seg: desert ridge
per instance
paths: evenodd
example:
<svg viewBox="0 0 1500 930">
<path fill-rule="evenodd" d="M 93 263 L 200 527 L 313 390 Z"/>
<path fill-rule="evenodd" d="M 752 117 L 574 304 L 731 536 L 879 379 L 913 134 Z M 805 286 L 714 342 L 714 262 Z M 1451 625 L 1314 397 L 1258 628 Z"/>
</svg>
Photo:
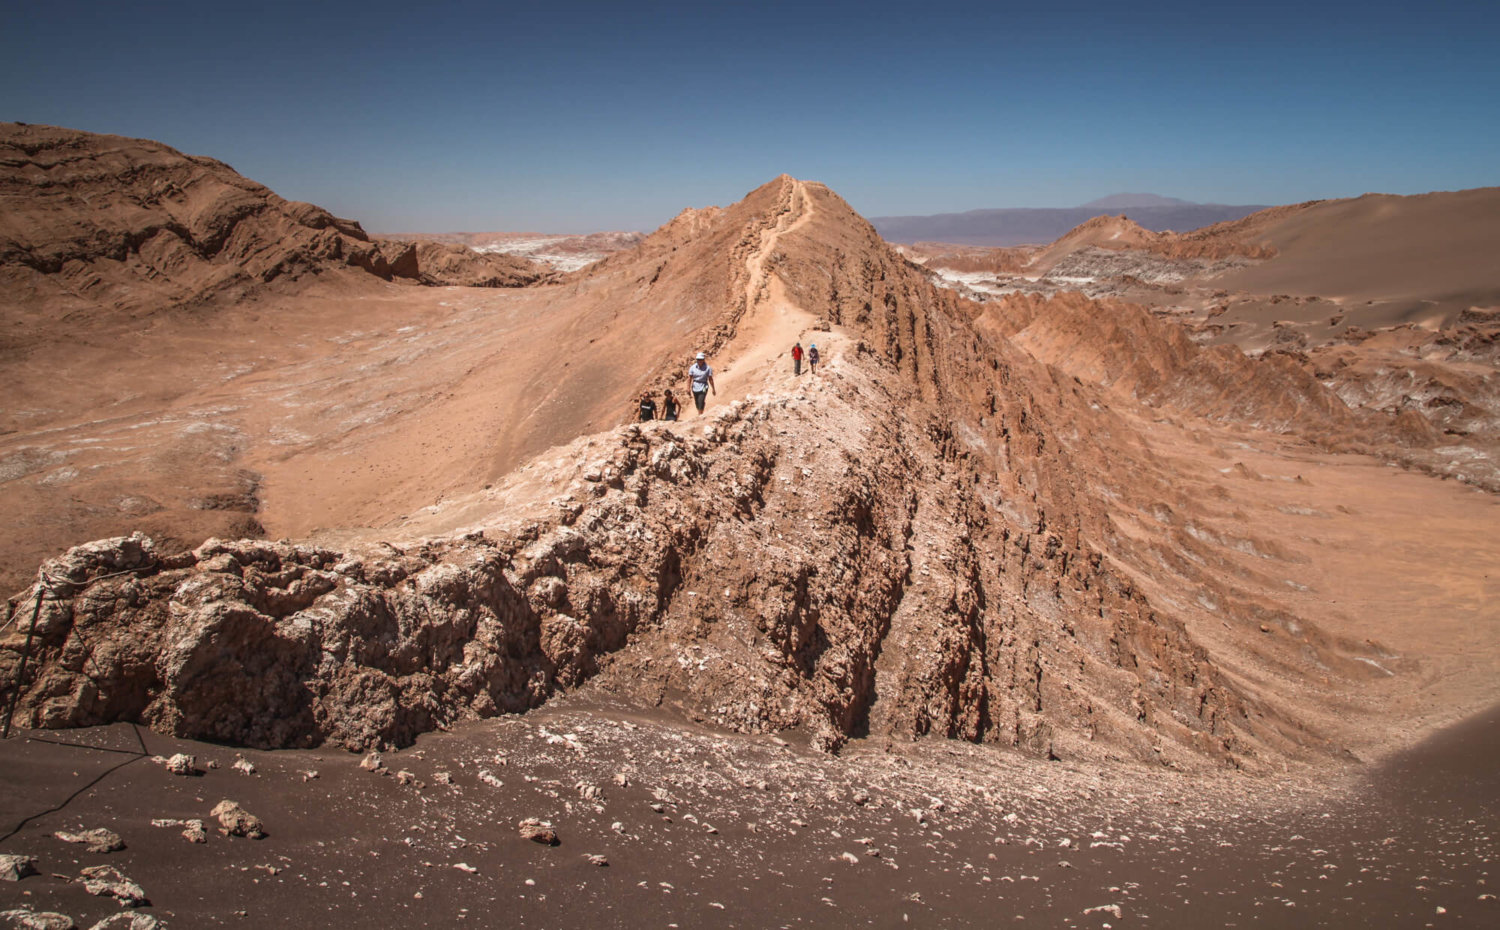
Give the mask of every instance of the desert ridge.
<svg viewBox="0 0 1500 930">
<path fill-rule="evenodd" d="M 30 724 L 77 725 L 136 718 L 178 734 L 260 745 L 401 745 L 434 726 L 533 706 L 586 683 L 750 732 L 806 729 L 827 750 L 868 735 L 938 735 L 1016 747 L 1043 756 L 1265 769 L 1284 757 L 1310 763 L 1383 746 L 1372 718 L 1340 714 L 1341 695 L 1393 674 L 1389 642 L 1359 635 L 1346 614 L 1309 604 L 1247 557 L 1317 576 L 1314 537 L 1285 539 L 1265 488 L 1220 477 L 1280 473 L 1288 441 L 1333 475 L 1350 452 L 1411 465 L 1445 440 L 1415 413 L 1352 409 L 1296 361 L 1199 346 L 1179 325 L 1133 306 L 1079 298 L 970 300 L 906 259 L 826 186 L 780 176 L 728 207 L 686 211 L 634 247 L 573 273 L 514 288 L 417 287 L 335 267 L 214 305 L 212 319 L 167 310 L 132 332 L 139 348 L 130 359 L 69 352 L 70 364 L 104 367 L 136 396 L 98 418 L 96 396 L 54 396 L 36 425 L 7 438 L 29 472 L 6 488 L 18 510 L 76 515 L 73 530 L 109 521 L 147 534 L 79 548 L 48 572 L 72 592 L 124 565 L 152 580 L 109 625 L 127 639 L 160 635 L 166 604 L 186 626 L 173 635 L 276 658 L 271 678 L 240 658 L 228 686 L 218 659 L 122 664 L 144 688 L 92 693 L 62 659 L 75 632 L 58 613 L 45 667 L 24 702 Z M 627 427 L 640 392 L 683 386 L 685 361 L 700 350 L 714 360 L 723 392 L 704 417 Z M 1268 669 L 1323 668 L 1316 701 L 1288 701 Z M 822 370 L 793 376 L 786 354 L 792 342 L 822 343 Z M 192 519 L 201 512 L 234 514 L 231 532 L 201 545 Z M 1219 468 L 1223 447 L 1247 442 L 1271 460 Z M 1075 246 L 1130 227 L 1099 222 L 1073 236 Z M 222 629 L 224 602 L 262 624 Z M 189 577 L 203 597 L 195 608 L 175 594 Z M 361 645 L 371 635 L 406 643 L 393 652 Z M 1484 683 L 1464 677 L 1454 688 L 1477 701 Z M 334 668 L 312 661 L 316 653 L 346 656 Z M 1186 605 L 1171 589 L 1208 591 Z"/>
</svg>

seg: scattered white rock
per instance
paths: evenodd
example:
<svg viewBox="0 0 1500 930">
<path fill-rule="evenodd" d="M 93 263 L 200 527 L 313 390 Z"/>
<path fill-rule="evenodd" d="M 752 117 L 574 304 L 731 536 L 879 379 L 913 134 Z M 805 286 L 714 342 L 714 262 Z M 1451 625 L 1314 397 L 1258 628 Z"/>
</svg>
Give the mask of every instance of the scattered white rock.
<svg viewBox="0 0 1500 930">
<path fill-rule="evenodd" d="M 190 776 L 200 774 L 196 766 L 196 760 L 193 755 L 178 753 L 169 757 L 153 756 L 152 761 L 157 764 L 164 766 L 170 773 L 185 776 Z"/>
<path fill-rule="evenodd" d="M 160 921 L 152 915 L 144 913 L 127 911 L 115 914 L 101 920 L 91 926 L 88 930 L 158 930 L 162 925 Z"/>
<path fill-rule="evenodd" d="M 246 775 L 253 775 L 257 771 L 255 765 L 247 759 L 243 757 L 238 757 L 231 767 L 236 771 Z"/>
<path fill-rule="evenodd" d="M 58 831 L 54 833 L 54 837 L 65 842 L 86 845 L 88 851 L 94 853 L 108 853 L 126 848 L 125 844 L 118 834 L 103 828 L 96 828 L 76 833 L 64 831 Z"/>
<path fill-rule="evenodd" d="M 0 911 L 0 927 L 16 930 L 75 930 L 76 925 L 70 917 L 56 912 L 38 912 L 25 907 Z"/>
<path fill-rule="evenodd" d="M 207 843 L 207 834 L 204 822 L 200 819 L 183 820 L 179 819 L 153 819 L 150 824 L 155 827 L 183 827 L 181 835 L 191 843 Z"/>
<path fill-rule="evenodd" d="M 149 901 L 143 888 L 129 879 L 118 870 L 111 866 L 96 866 L 82 869 L 78 881 L 82 882 L 87 892 L 94 895 L 113 897 L 125 907 L 136 907 L 148 905 Z"/>
</svg>

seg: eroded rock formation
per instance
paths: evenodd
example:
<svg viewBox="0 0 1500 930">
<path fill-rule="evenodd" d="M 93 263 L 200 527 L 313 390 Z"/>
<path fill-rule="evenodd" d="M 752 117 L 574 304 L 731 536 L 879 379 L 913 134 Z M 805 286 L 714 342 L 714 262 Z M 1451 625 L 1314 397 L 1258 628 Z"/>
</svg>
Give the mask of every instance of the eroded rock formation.
<svg viewBox="0 0 1500 930">
<path fill-rule="evenodd" d="M 44 567 L 44 581 L 13 603 L 0 654 L 0 682 L 17 683 L 22 634 L 36 613 L 35 672 L 19 680 L 25 725 L 64 726 L 136 718 L 181 735 L 270 747 L 335 741 L 354 749 L 398 743 L 461 718 L 522 710 L 586 682 L 744 731 L 804 727 L 829 750 L 858 735 L 898 739 L 927 734 L 998 743 L 1065 758 L 1125 756 L 1188 765 L 1210 762 L 1251 767 L 1335 748 L 1188 633 L 1185 608 L 1141 584 L 1221 591 L 1217 622 L 1244 633 L 1290 622 L 1256 599 L 1225 548 L 1278 559 L 1274 540 L 1218 536 L 1194 522 L 1198 507 L 1114 403 L 1161 402 L 1189 415 L 1278 429 L 1299 418 L 1363 428 L 1316 380 L 1279 369 L 1254 396 L 1221 387 L 1244 364 L 1199 348 L 1137 310 L 1092 305 L 1114 323 L 1085 334 L 1081 315 L 973 303 L 936 287 L 825 187 L 781 177 L 727 210 L 687 211 L 635 250 L 606 259 L 571 283 L 595 316 L 637 303 L 689 319 L 695 345 L 753 358 L 745 343 L 778 312 L 801 315 L 838 350 L 837 363 L 791 387 L 768 376 L 742 400 L 696 422 L 588 430 L 528 463 L 555 496 L 543 505 L 533 477 L 517 473 L 467 499 L 469 524 L 418 538 L 337 548 L 215 539 L 187 553 L 162 553 L 140 536 L 82 546 Z M 1344 642 L 1301 622 L 1295 644 L 1254 646 L 1276 661 L 1357 675 L 1379 644 Z M 637 384 L 671 383 L 680 361 L 634 351 L 626 360 Z M 1129 533 L 1129 522 L 1149 512 L 1164 530 Z M 557 394 L 590 387 L 568 378 Z"/>
<path fill-rule="evenodd" d="M 372 240 L 357 222 L 339 218 L 312 204 L 287 201 L 214 159 L 183 154 L 157 142 L 7 122 L 0 125 L 0 279 L 9 300 L 52 310 L 133 312 L 239 294 L 276 280 L 350 267 L 386 280 L 401 278 L 427 283 L 517 286 L 540 280 L 547 270 L 516 256 L 476 254 L 462 247 Z"/>
</svg>

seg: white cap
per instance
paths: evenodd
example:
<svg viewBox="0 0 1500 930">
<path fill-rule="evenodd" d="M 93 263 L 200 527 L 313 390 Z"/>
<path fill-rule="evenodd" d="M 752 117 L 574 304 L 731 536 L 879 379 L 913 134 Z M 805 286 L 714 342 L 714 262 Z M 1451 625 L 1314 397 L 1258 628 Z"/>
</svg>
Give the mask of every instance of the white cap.
<svg viewBox="0 0 1500 930">
<path fill-rule="evenodd" d="M 705 360 L 706 356 L 704 353 L 700 352 L 696 356 L 696 360 Z"/>
</svg>

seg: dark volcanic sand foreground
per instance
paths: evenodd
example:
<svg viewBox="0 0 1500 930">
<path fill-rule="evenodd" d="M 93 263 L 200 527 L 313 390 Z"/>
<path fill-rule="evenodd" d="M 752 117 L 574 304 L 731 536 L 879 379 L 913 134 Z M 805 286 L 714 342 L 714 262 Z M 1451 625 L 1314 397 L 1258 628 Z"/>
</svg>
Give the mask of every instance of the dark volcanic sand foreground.
<svg viewBox="0 0 1500 930">
<path fill-rule="evenodd" d="M 1490 873 L 1499 851 L 1500 707 L 1389 761 L 1331 782 L 1302 772 L 1264 779 L 1192 775 L 1122 765 L 1107 769 L 1035 761 L 1009 753 L 934 740 L 890 749 L 858 742 L 837 759 L 768 738 L 728 735 L 575 698 L 528 715 L 472 724 L 384 756 L 385 775 L 360 769 L 358 757 L 334 751 L 243 752 L 257 771 L 234 771 L 234 749 L 170 739 L 129 725 L 15 738 L 0 746 L 0 852 L 35 855 L 40 875 L 0 885 L 0 904 L 63 912 L 85 927 L 118 909 L 66 880 L 87 865 L 112 864 L 145 888 L 154 914 L 170 926 L 568 926 L 1163 926 L 1495 926 L 1500 917 Z M 210 827 L 207 844 L 191 844 L 153 818 L 201 818 L 228 797 L 264 820 L 266 839 L 225 838 Z M 53 831 L 98 827 L 118 831 L 128 848 L 94 855 L 53 838 Z M 208 770 L 199 777 L 174 776 L 140 752 L 192 752 Z M 528 816 L 551 822 L 561 843 L 550 848 L 519 837 L 516 824 Z"/>
</svg>

